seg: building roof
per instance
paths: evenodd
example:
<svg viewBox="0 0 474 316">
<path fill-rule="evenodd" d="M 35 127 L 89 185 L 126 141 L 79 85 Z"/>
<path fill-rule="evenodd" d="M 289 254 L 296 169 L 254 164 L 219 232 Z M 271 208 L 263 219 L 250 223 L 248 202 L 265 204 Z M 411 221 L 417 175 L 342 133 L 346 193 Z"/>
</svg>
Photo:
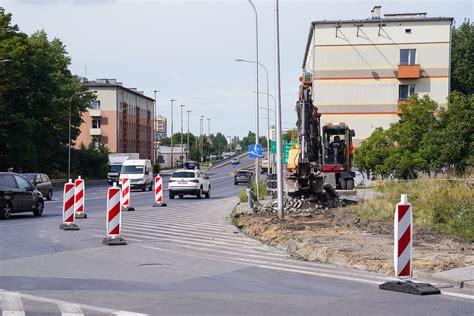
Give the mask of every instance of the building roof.
<svg viewBox="0 0 474 316">
<path fill-rule="evenodd" d="M 378 24 L 392 22 L 415 22 L 438 21 L 449 21 L 451 24 L 454 19 L 453 17 L 421 17 L 415 14 L 406 13 L 404 14 L 385 14 L 385 18 L 373 19 L 369 18 L 365 19 L 339 20 L 323 20 L 315 21 L 311 22 L 304 56 L 302 68 L 304 69 L 308 55 L 315 26 L 318 25 L 329 25 L 356 24 Z"/>
<path fill-rule="evenodd" d="M 153 102 L 155 101 L 154 98 L 149 97 L 145 95 L 143 91 L 138 91 L 137 89 L 124 87 L 122 83 L 117 81 L 116 79 L 98 79 L 91 81 L 90 81 L 85 78 L 83 80 L 83 84 L 91 88 L 94 87 L 94 88 L 101 87 L 112 87 L 122 89 L 127 91 L 128 92 Z"/>
</svg>

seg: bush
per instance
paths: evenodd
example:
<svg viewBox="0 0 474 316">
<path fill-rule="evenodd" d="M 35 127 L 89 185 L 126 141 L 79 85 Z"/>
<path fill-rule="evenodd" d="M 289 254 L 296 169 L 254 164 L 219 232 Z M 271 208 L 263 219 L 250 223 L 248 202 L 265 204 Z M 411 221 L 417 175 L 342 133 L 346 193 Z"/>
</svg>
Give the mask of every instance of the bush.
<svg viewBox="0 0 474 316">
<path fill-rule="evenodd" d="M 264 198 L 264 197 L 268 195 L 266 187 L 265 182 L 260 182 L 259 185 L 259 196 L 260 200 Z M 241 189 L 239 194 L 240 202 L 248 202 L 248 199 L 246 190 L 242 189 Z M 256 199 L 256 186 L 254 181 L 251 185 L 251 189 L 254 199 Z"/>
<path fill-rule="evenodd" d="M 393 220 L 394 208 L 400 199 L 400 195 L 404 193 L 408 193 L 408 199 L 413 207 L 413 216 L 415 225 L 428 226 L 433 228 L 439 231 L 451 234 L 465 240 L 474 240 L 474 192 L 464 181 L 450 180 L 417 180 L 413 181 L 393 182 L 386 183 L 377 188 L 377 191 L 384 193 L 381 196 L 356 207 L 357 212 L 360 217 L 366 220 Z"/>
<path fill-rule="evenodd" d="M 153 165 L 153 173 L 155 174 L 159 174 L 161 171 L 161 167 L 159 163 L 157 163 Z"/>
<path fill-rule="evenodd" d="M 241 203 L 248 202 L 248 198 L 247 195 L 246 190 L 242 189 L 240 191 L 239 198 Z"/>
</svg>

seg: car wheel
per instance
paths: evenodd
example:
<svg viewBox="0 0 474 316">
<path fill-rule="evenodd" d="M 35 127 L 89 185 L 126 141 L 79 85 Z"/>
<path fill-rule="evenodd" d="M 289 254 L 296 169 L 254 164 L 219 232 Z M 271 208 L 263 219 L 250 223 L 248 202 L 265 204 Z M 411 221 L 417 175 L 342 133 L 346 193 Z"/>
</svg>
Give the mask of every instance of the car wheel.
<svg viewBox="0 0 474 316">
<path fill-rule="evenodd" d="M 202 186 L 199 190 L 199 193 L 197 195 L 197 199 L 201 199 L 202 197 L 202 192 L 203 194 Z"/>
<path fill-rule="evenodd" d="M 182 199 L 183 199 L 184 195 L 179 195 L 179 198 Z"/>
<path fill-rule="evenodd" d="M 34 216 L 41 216 L 43 213 L 44 208 L 44 204 L 43 200 L 39 200 L 35 210 L 33 212 Z"/>
<path fill-rule="evenodd" d="M 151 182 L 149 187 L 149 191 L 152 191 L 153 189 L 153 183 Z"/>
<path fill-rule="evenodd" d="M 8 219 L 10 217 L 12 209 L 11 204 L 11 203 L 7 201 L 4 206 L 3 210 L 0 211 L 0 219 Z"/>
<path fill-rule="evenodd" d="M 169 194 L 169 198 L 172 199 L 174 199 L 175 195 L 174 194 L 170 192 Z"/>
<path fill-rule="evenodd" d="M 238 185 L 238 182 L 234 182 L 234 185 Z"/>
<path fill-rule="evenodd" d="M 46 197 L 48 201 L 52 200 L 53 193 L 51 188 L 48 192 L 47 196 Z"/>
<path fill-rule="evenodd" d="M 144 184 L 142 188 L 142 192 L 145 192 L 147 187 L 146 188 L 146 184 Z"/>
<path fill-rule="evenodd" d="M 208 190 L 205 194 L 205 198 L 208 199 L 210 198 L 211 194 L 211 186 L 209 186 Z"/>
</svg>

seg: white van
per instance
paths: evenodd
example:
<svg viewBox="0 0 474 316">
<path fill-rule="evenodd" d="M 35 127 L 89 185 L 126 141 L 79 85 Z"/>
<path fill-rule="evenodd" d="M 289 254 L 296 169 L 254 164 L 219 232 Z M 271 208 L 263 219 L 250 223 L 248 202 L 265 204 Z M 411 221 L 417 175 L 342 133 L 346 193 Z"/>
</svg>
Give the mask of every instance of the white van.
<svg viewBox="0 0 474 316">
<path fill-rule="evenodd" d="M 139 159 L 137 160 L 126 160 L 123 165 L 120 174 L 119 183 L 120 187 L 122 184 L 123 178 L 130 178 L 130 189 L 141 188 L 144 192 L 147 188 L 151 191 L 153 187 L 153 172 L 152 165 L 150 160 Z"/>
</svg>

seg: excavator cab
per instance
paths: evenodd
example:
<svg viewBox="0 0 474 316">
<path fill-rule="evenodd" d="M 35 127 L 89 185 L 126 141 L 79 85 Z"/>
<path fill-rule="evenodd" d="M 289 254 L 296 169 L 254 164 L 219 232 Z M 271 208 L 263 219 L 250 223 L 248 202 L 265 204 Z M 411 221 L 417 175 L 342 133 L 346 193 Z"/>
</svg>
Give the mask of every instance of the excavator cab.
<svg viewBox="0 0 474 316">
<path fill-rule="evenodd" d="M 351 130 L 345 123 L 333 124 L 329 123 L 322 127 L 323 147 L 323 159 L 322 172 L 327 173 L 334 173 L 334 178 L 337 189 L 352 189 L 354 181 L 353 180 L 354 175 L 351 169 L 353 160 L 353 148 L 352 139 L 355 135 L 354 130 Z"/>
</svg>

